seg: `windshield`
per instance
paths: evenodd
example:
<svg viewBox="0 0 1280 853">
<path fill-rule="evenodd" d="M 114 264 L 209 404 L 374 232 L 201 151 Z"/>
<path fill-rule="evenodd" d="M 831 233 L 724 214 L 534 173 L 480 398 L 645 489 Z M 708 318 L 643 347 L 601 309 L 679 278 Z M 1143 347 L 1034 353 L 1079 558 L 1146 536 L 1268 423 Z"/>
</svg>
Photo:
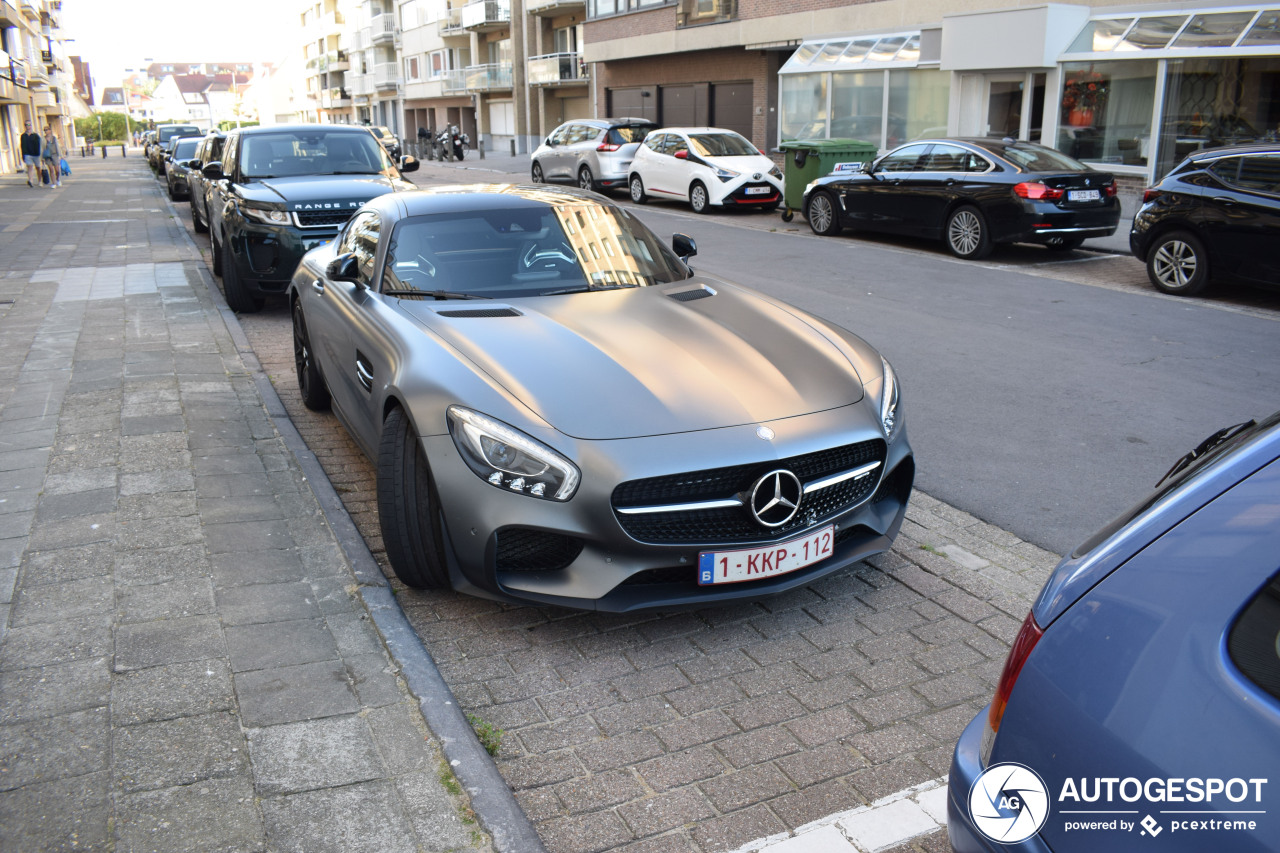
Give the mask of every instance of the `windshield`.
<svg viewBox="0 0 1280 853">
<path fill-rule="evenodd" d="M 735 133 L 706 133 L 702 134 L 690 134 L 690 139 L 697 153 L 703 156 L 757 156 L 761 153 L 749 142 L 741 136 Z"/>
<path fill-rule="evenodd" d="M 173 156 L 175 160 L 181 160 L 193 158 L 201 140 L 197 139 L 186 139 L 179 141 L 175 147 Z"/>
<path fill-rule="evenodd" d="M 687 278 L 687 268 L 657 237 L 627 211 L 586 201 L 569 203 L 417 216 L 399 222 L 393 234 L 383 279 L 383 291 L 445 291 L 456 294 L 508 298 L 660 284 Z"/>
<path fill-rule="evenodd" d="M 246 135 L 240 155 L 240 172 L 245 179 L 333 174 L 384 174 L 395 177 L 395 172 L 378 142 L 367 132 L 313 130 L 307 129 Z"/>
<path fill-rule="evenodd" d="M 1049 148 L 1022 143 L 996 149 L 996 153 L 1017 166 L 1023 171 L 1030 172 L 1080 171 L 1090 171 L 1089 167 L 1074 159 Z"/>
</svg>

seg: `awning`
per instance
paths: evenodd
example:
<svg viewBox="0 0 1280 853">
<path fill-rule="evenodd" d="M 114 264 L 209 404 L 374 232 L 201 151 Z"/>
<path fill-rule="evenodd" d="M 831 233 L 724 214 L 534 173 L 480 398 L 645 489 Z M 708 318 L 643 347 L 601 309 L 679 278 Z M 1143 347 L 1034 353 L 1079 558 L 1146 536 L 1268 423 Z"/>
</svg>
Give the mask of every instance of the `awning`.
<svg viewBox="0 0 1280 853">
<path fill-rule="evenodd" d="M 920 31 L 883 35 L 830 37 L 804 41 L 777 73 L 785 74 L 877 69 L 889 67 L 916 67 L 920 61 Z"/>
<path fill-rule="evenodd" d="M 1196 11 L 1152 11 L 1142 15 L 1131 13 L 1093 16 L 1064 52 L 1063 58 L 1098 58 L 1173 57 L 1228 55 L 1280 55 L 1280 8 L 1255 6 L 1207 9 Z"/>
</svg>

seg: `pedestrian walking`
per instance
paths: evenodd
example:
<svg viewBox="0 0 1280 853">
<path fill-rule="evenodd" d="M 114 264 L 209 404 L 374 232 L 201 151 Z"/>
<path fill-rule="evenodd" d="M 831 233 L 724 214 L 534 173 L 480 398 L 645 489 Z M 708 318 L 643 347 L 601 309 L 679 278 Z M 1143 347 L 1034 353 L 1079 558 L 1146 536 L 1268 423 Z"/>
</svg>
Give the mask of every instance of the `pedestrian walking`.
<svg viewBox="0 0 1280 853">
<path fill-rule="evenodd" d="M 38 187 L 40 179 L 39 171 L 42 146 L 41 136 L 32 129 L 32 124 L 28 120 L 25 124 L 25 131 L 20 138 L 20 148 L 27 171 L 28 186 Z"/>
<path fill-rule="evenodd" d="M 46 127 L 41 153 L 44 167 L 48 169 L 50 188 L 60 187 L 60 168 L 61 154 L 59 142 L 51 127 Z"/>
</svg>

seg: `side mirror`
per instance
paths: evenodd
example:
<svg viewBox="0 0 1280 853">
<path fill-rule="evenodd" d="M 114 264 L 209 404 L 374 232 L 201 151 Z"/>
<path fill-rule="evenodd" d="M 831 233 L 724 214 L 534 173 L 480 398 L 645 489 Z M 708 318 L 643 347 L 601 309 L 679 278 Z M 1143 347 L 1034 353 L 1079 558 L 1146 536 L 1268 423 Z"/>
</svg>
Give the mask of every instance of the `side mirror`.
<svg viewBox="0 0 1280 853">
<path fill-rule="evenodd" d="M 326 277 L 333 281 L 340 281 L 359 282 L 359 266 L 358 261 L 354 253 L 346 253 L 336 257 L 328 264 L 325 271 Z"/>
<path fill-rule="evenodd" d="M 546 144 L 550 147 L 555 147 L 556 143 L 553 140 L 553 136 L 548 136 L 546 139 Z"/>
<path fill-rule="evenodd" d="M 184 166 L 189 169 L 197 169 L 201 168 L 201 161 L 198 159 L 191 159 L 184 162 Z"/>
<path fill-rule="evenodd" d="M 674 157 L 677 159 L 688 160 L 689 156 L 687 149 L 682 149 L 675 152 Z"/>
<path fill-rule="evenodd" d="M 400 171 L 405 172 L 411 172 L 419 170 L 420 163 L 418 159 L 411 155 L 401 156 Z"/>
<path fill-rule="evenodd" d="M 202 174 L 208 179 L 213 181 L 222 180 L 226 177 L 222 170 L 222 165 L 221 161 L 214 161 L 205 164 L 201 170 Z"/>
<path fill-rule="evenodd" d="M 672 247 L 677 256 L 683 261 L 687 262 L 689 258 L 697 255 L 697 249 L 695 241 L 687 235 L 682 233 L 674 233 L 672 240 Z"/>
</svg>

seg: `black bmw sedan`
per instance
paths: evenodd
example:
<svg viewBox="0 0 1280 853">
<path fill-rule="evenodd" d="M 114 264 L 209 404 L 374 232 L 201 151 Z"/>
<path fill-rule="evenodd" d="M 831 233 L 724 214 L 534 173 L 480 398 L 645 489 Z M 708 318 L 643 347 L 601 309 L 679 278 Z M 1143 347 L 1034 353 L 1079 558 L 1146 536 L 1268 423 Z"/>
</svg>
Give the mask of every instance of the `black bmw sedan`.
<svg viewBox="0 0 1280 853">
<path fill-rule="evenodd" d="M 845 227 L 943 240 L 952 253 L 964 259 L 979 259 L 989 254 L 997 243 L 1032 242 L 1062 251 L 1078 248 L 1085 239 L 1112 235 L 1117 227 L 1121 210 L 1113 175 L 1093 169 L 1048 147 L 1007 138 L 951 138 L 913 141 L 862 167 L 860 171 L 840 172 L 811 181 L 804 194 L 803 211 L 814 233 L 833 236 Z"/>
</svg>

